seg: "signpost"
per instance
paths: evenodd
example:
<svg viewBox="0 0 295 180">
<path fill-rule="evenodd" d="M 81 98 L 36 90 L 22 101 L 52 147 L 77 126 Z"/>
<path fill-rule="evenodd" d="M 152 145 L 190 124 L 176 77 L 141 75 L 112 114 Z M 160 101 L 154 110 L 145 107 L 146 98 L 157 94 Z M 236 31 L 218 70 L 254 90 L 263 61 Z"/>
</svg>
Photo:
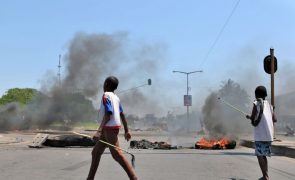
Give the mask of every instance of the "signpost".
<svg viewBox="0 0 295 180">
<path fill-rule="evenodd" d="M 270 50 L 270 55 L 266 56 L 264 59 L 264 68 L 265 72 L 271 75 L 271 103 L 274 107 L 275 104 L 274 89 L 274 75 L 277 70 L 277 60 L 275 56 L 274 55 L 274 50 L 272 47 Z"/>
<path fill-rule="evenodd" d="M 277 70 L 277 60 L 275 56 L 274 55 L 274 49 L 272 48 L 270 48 L 270 55 L 266 56 L 264 59 L 264 68 L 265 72 L 271 75 L 271 103 L 274 108 L 275 106 L 275 95 L 274 90 L 275 92 L 274 83 L 274 75 Z M 275 137 L 275 131 L 274 133 L 274 139 Z M 274 127 L 274 132 L 275 130 L 275 125 Z"/>
</svg>

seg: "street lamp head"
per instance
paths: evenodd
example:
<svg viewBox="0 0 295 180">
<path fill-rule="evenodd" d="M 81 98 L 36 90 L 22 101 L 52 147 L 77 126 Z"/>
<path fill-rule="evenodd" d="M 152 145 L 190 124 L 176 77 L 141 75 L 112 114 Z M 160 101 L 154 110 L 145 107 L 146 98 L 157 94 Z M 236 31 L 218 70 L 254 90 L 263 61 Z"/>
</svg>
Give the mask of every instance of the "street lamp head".
<svg viewBox="0 0 295 180">
<path fill-rule="evenodd" d="M 171 72 L 176 73 L 180 73 L 188 75 L 193 73 L 202 72 L 204 71 L 201 70 L 188 72 L 178 71 L 175 70 Z"/>
<path fill-rule="evenodd" d="M 188 72 L 188 74 L 189 74 L 200 72 L 204 72 L 202 70 L 198 70 L 196 71 Z"/>
<path fill-rule="evenodd" d="M 189 74 L 187 72 L 179 71 L 174 70 L 173 73 L 178 73 Z"/>
</svg>

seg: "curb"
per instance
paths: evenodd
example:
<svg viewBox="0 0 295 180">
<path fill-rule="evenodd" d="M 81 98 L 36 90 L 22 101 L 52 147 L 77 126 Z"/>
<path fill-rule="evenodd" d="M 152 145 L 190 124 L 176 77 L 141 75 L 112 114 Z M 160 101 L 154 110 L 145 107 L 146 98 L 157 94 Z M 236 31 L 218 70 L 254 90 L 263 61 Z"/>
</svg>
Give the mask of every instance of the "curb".
<svg viewBox="0 0 295 180">
<path fill-rule="evenodd" d="M 285 146 L 276 145 L 272 145 L 271 147 L 273 155 L 274 154 L 280 156 L 284 156 L 292 158 L 295 158 L 295 149 L 293 148 L 292 148 Z M 254 148 L 254 142 L 250 140 L 240 140 L 240 145 L 250 148 Z"/>
</svg>

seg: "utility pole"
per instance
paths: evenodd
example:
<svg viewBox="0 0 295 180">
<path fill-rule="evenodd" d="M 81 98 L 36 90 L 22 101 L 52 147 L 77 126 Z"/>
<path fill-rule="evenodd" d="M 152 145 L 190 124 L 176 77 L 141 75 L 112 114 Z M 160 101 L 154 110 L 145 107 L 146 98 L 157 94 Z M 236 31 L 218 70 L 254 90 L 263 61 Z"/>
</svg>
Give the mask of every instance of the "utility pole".
<svg viewBox="0 0 295 180">
<path fill-rule="evenodd" d="M 271 62 L 271 103 L 274 108 L 275 106 L 275 98 L 274 93 L 275 95 L 274 90 L 274 70 L 275 72 L 274 63 L 274 49 L 272 48 L 270 48 Z"/>
<path fill-rule="evenodd" d="M 274 55 L 274 49 L 272 48 L 270 48 L 270 55 L 266 56 L 264 59 L 264 69 L 266 73 L 270 74 L 271 78 L 271 104 L 274 108 L 275 106 L 275 90 L 274 83 L 275 79 L 274 75 L 277 70 L 277 65 L 278 63 L 276 57 Z M 275 134 L 275 124 L 273 125 L 274 129 L 274 139 L 276 139 Z"/>
<path fill-rule="evenodd" d="M 274 87 L 274 79 L 275 67 L 274 63 L 275 65 L 274 60 L 275 62 L 274 57 L 274 49 L 272 48 L 270 48 L 271 62 L 271 103 L 274 108 L 275 106 L 275 95 L 273 94 L 275 94 L 274 90 L 275 92 Z M 275 123 L 273 123 L 273 132 L 274 130 L 273 135 L 275 140 L 276 140 L 275 125 Z"/>
<path fill-rule="evenodd" d="M 61 54 L 59 54 L 59 58 L 58 71 L 58 75 L 57 73 L 58 77 L 58 82 L 60 88 L 61 85 L 61 71 L 60 73 L 61 67 L 61 61 L 60 63 L 61 58 Z"/>
<path fill-rule="evenodd" d="M 184 104 L 187 108 L 187 124 L 188 122 L 187 128 L 187 132 L 189 132 L 189 123 L 190 125 L 189 120 L 189 106 L 192 106 L 192 100 L 191 102 L 192 98 L 190 94 L 189 96 L 189 75 L 195 73 L 199 72 L 203 72 L 202 70 L 198 70 L 198 71 L 187 72 L 179 71 L 173 71 L 173 73 L 179 73 L 186 74 L 187 78 L 187 93 L 185 97 L 184 95 Z"/>
</svg>

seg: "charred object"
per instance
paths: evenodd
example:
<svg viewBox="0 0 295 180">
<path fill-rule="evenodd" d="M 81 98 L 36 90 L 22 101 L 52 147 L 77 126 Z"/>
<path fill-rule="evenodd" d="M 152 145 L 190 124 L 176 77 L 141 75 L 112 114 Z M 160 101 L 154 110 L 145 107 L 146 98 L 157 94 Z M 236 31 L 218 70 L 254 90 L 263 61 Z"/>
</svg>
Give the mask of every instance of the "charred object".
<svg viewBox="0 0 295 180">
<path fill-rule="evenodd" d="M 83 136 L 75 135 L 58 135 L 60 136 L 51 137 L 46 140 L 43 144 L 43 145 L 47 146 L 55 147 L 59 147 L 76 146 L 85 147 L 94 146 L 95 144 L 95 143 L 91 138 Z"/>
<path fill-rule="evenodd" d="M 143 139 L 138 141 L 134 140 L 130 142 L 130 148 L 135 149 L 168 149 L 166 150 L 173 149 L 177 149 L 177 147 L 171 145 L 166 142 L 160 141 L 162 142 L 151 142 L 145 139 Z"/>
<path fill-rule="evenodd" d="M 56 134 L 52 135 L 40 133 L 36 135 L 29 147 L 34 148 L 39 148 L 43 146 L 58 147 L 88 147 L 96 145 L 92 138 L 85 136 L 74 134 Z"/>
</svg>

